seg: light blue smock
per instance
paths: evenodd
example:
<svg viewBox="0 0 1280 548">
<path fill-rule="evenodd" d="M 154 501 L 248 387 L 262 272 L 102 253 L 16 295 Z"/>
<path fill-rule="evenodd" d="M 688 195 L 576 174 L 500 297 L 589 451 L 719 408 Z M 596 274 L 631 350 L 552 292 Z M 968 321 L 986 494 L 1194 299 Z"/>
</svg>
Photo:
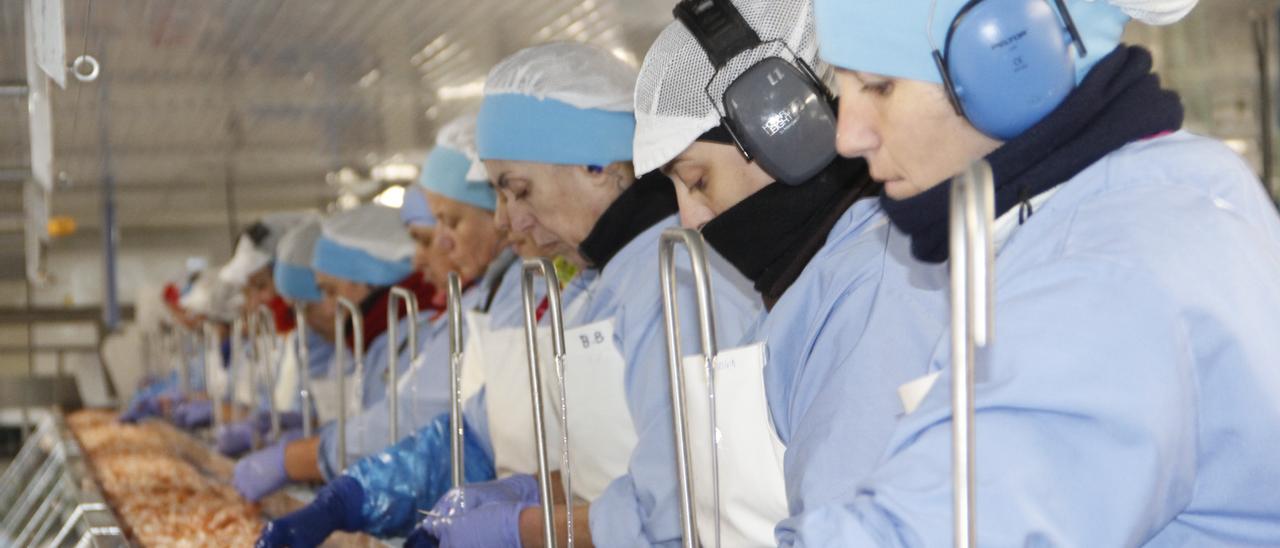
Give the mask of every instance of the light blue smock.
<svg viewBox="0 0 1280 548">
<path fill-rule="evenodd" d="M 980 546 L 1181 546 L 1280 545 L 1280 404 L 1280 339 L 1266 331 L 1280 324 L 1280 220 L 1248 166 L 1220 143 L 1181 132 L 1129 145 L 1105 157 L 1063 185 L 997 249 L 995 344 L 976 384 L 976 518 Z M 777 539 L 785 546 L 942 546 L 951 544 L 951 499 L 949 338 L 945 332 L 933 346 L 929 367 L 942 373 L 918 409 L 900 420 L 876 469 L 839 503 L 810 506 L 778 526 Z"/>
<path fill-rule="evenodd" d="M 615 344 L 625 362 L 625 388 L 627 403 L 637 436 L 637 444 L 630 457 L 627 474 L 615 479 L 590 506 L 590 525 L 594 544 L 601 546 L 640 546 L 679 542 L 680 532 L 666 339 L 659 274 L 659 241 L 662 231 L 678 224 L 674 215 L 654 225 L 625 245 L 601 271 L 599 280 L 583 296 L 587 300 L 578 317 L 566 319 L 566 329 L 612 318 Z M 764 311 L 761 300 L 745 277 L 715 252 L 707 249 L 718 340 L 739 341 Z M 682 351 L 687 354 L 700 353 L 697 319 L 693 311 L 694 285 L 687 255 L 680 247 L 675 255 L 677 267 L 677 292 L 681 303 L 687 303 L 681 315 Z"/>
<path fill-rule="evenodd" d="M 450 406 L 448 314 L 429 311 L 419 315 L 417 338 L 419 356 L 409 357 L 407 346 L 407 319 L 401 319 L 396 333 L 402 340 L 399 363 L 402 377 L 397 388 L 398 406 L 398 427 L 402 438 L 427 425 L 441 413 L 449 412 Z M 352 463 L 394 444 L 390 437 L 390 408 L 385 398 L 386 378 L 380 378 L 382 395 L 372 405 L 367 401 L 363 412 L 347 421 L 348 464 Z M 320 468 L 324 477 L 329 480 L 339 472 L 336 425 L 322 430 Z M 464 311 L 481 307 L 489 297 L 494 285 L 502 282 L 499 276 L 484 276 L 480 281 L 463 291 L 460 302 Z M 387 355 L 384 351 L 378 359 L 382 370 L 386 370 Z M 510 255 L 503 254 L 491 266 L 510 261 Z M 465 340 L 467 329 L 464 321 L 463 334 Z M 366 368 L 374 364 L 366 358 Z"/>
<path fill-rule="evenodd" d="M 334 345 L 314 330 L 307 329 L 305 343 L 308 361 L 306 368 L 307 374 L 312 382 L 327 379 L 333 361 Z M 302 411 L 301 392 L 294 394 L 290 409 L 296 411 Z M 285 344 L 290 345 L 295 344 L 298 332 L 296 329 L 286 335 Z"/>
<path fill-rule="evenodd" d="M 365 496 L 361 511 L 366 532 L 382 537 L 406 535 L 421 519 L 420 510 L 429 510 L 450 486 L 450 441 L 447 435 L 449 416 L 446 408 L 431 421 L 392 446 L 349 467 L 346 473 L 360 484 Z M 489 434 L 485 392 L 483 388 L 465 402 L 463 416 L 465 427 L 465 475 L 468 483 L 494 479 L 493 449 Z M 520 280 L 521 272 L 520 261 L 510 264 L 500 281 L 489 308 L 490 325 L 493 330 L 523 326 L 523 304 Z M 562 306 L 567 306 L 581 291 L 590 276 L 578 275 L 562 292 Z M 544 293 L 543 284 L 534 284 L 535 298 L 539 301 Z M 489 291 L 486 287 L 481 297 L 487 299 Z"/>
<path fill-rule="evenodd" d="M 347 462 L 352 463 L 391 444 L 388 402 L 386 398 L 389 354 L 392 350 L 388 331 L 378 336 L 365 352 L 363 377 L 362 412 L 346 419 Z M 319 469 L 327 482 L 339 473 L 337 421 L 331 421 L 320 429 Z M 435 311 L 425 311 L 418 315 L 417 341 L 420 353 L 437 351 L 438 339 L 443 339 L 447 356 L 447 341 L 444 314 L 432 321 Z M 401 317 L 397 323 L 397 373 L 406 375 L 414 358 L 408 352 L 407 341 L 409 327 L 409 317 Z M 447 361 L 442 365 L 422 369 L 446 369 L 441 377 L 445 384 L 423 388 L 440 393 L 439 398 L 448 398 Z M 400 416 L 402 421 L 415 415 L 409 412 L 415 408 L 413 402 L 406 400 L 406 390 L 400 389 L 398 393 L 400 400 Z M 424 421 L 432 419 L 435 414 L 423 414 L 425 418 L 416 425 L 400 422 L 401 432 L 410 432 Z M 419 400 L 425 399 L 427 394 L 415 394 Z M 402 387 L 412 383 L 401 383 Z"/>
<path fill-rule="evenodd" d="M 927 372 L 927 360 L 945 322 L 948 278 L 945 265 L 927 265 L 910 257 L 909 238 L 891 226 L 875 198 L 855 202 L 832 227 L 826 241 L 744 344 L 766 342 L 765 387 L 774 428 L 785 447 L 784 470 L 789 512 L 796 514 L 813 505 L 839 500 L 854 489 L 879 460 L 902 410 L 896 388 Z"/>
</svg>

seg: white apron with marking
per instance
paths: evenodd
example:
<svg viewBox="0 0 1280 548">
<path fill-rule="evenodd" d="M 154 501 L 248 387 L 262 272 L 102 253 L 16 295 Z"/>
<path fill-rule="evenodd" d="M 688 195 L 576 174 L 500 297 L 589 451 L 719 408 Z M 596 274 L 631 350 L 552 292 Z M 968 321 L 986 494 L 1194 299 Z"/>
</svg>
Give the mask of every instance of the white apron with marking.
<svg viewBox="0 0 1280 548">
<path fill-rule="evenodd" d="M 481 355 L 486 392 L 486 406 L 497 477 L 502 478 L 514 474 L 537 474 L 537 461 L 535 439 L 533 428 L 525 334 L 523 327 L 490 330 L 487 325 L 472 331 L 471 335 L 483 349 Z M 537 331 L 539 353 L 542 359 L 547 445 L 550 455 L 549 467 L 554 470 L 559 469 L 561 449 L 561 432 L 551 401 L 558 396 L 551 352 L 551 342 L 548 327 L 540 327 Z"/>
<path fill-rule="evenodd" d="M 627 473 L 627 467 L 638 438 L 627 405 L 625 387 L 625 361 L 614 342 L 614 327 L 611 319 L 566 330 L 566 356 L 565 389 L 568 395 L 567 402 L 570 446 L 572 462 L 572 487 L 576 497 L 590 501 L 602 494 L 612 480 Z"/>
<path fill-rule="evenodd" d="M 768 408 L 763 374 L 766 358 L 764 342 L 719 352 L 715 362 L 717 403 L 716 416 L 718 428 L 721 517 L 721 547 L 774 546 L 774 526 L 788 516 L 783 468 L 784 446 L 776 434 Z M 685 357 L 683 369 L 686 389 L 690 457 L 696 503 L 699 540 L 703 546 L 715 546 L 715 522 L 710 423 L 707 386 L 701 355 Z"/>
</svg>

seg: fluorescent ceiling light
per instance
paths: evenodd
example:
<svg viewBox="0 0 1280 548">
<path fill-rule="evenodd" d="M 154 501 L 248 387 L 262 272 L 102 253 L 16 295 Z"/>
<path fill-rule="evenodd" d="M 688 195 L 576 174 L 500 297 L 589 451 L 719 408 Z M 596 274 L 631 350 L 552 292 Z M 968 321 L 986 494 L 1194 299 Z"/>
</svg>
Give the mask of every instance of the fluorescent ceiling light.
<svg viewBox="0 0 1280 548">
<path fill-rule="evenodd" d="M 404 202 L 405 190 L 404 186 L 394 185 L 387 188 L 373 198 L 373 202 L 387 207 L 400 208 Z"/>
<path fill-rule="evenodd" d="M 463 84 L 451 86 L 443 86 L 437 89 L 437 95 L 440 100 L 444 101 L 477 98 L 483 96 L 485 82 L 483 78 Z"/>
</svg>

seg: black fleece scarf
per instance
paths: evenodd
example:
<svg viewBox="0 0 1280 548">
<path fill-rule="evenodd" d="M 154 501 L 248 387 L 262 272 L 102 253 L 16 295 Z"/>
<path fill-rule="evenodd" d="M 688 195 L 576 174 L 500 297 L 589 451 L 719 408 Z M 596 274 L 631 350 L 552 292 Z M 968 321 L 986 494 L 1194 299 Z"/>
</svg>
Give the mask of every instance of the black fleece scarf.
<svg viewBox="0 0 1280 548">
<path fill-rule="evenodd" d="M 604 212 L 587 237 L 580 245 L 579 252 L 595 269 L 603 269 L 616 253 L 641 233 L 678 211 L 678 205 L 672 182 L 660 172 L 656 170 L 639 178 L 616 199 Z"/>
<path fill-rule="evenodd" d="M 719 215 L 702 228 L 702 235 L 719 253 L 755 284 L 755 289 L 760 292 L 767 307 L 771 308 L 795 280 L 826 241 L 828 234 L 847 209 L 858 199 L 878 192 L 880 186 L 872 181 L 863 160 L 839 158 L 812 179 L 798 186 L 772 183 Z"/>
<path fill-rule="evenodd" d="M 1072 178 L 1103 157 L 1129 143 L 1164 132 L 1175 131 L 1182 126 L 1183 110 L 1178 94 L 1161 88 L 1158 76 L 1151 72 L 1152 62 L 1150 53 L 1141 47 L 1121 45 L 1096 64 L 1076 89 L 1052 113 L 1018 137 L 1006 143 L 987 157 L 994 174 L 996 217 L 1000 216 L 1017 205 Z M 903 200 L 894 200 L 882 195 L 882 205 L 893 223 L 911 236 L 911 250 L 915 257 L 926 262 L 941 263 L 948 259 L 948 181 L 917 196 Z"/>
</svg>

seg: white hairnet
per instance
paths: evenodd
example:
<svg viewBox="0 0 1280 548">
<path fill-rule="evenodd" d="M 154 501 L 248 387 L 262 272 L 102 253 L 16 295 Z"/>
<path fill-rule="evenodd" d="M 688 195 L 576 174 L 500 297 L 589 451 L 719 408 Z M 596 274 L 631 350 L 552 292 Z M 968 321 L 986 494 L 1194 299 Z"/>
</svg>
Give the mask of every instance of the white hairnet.
<svg viewBox="0 0 1280 548">
<path fill-rule="evenodd" d="M 466 181 L 477 181 L 487 183 L 488 176 L 482 163 L 479 159 L 476 146 L 476 114 L 472 112 L 459 117 L 442 127 L 437 134 L 436 141 L 437 146 L 449 148 L 464 153 L 471 161 L 469 169 L 465 176 Z"/>
<path fill-rule="evenodd" d="M 380 260 L 394 262 L 411 258 L 415 250 L 415 245 L 402 222 L 398 210 L 376 204 L 365 204 L 353 209 L 334 213 L 322 222 L 322 233 L 324 237 L 343 246 L 360 250 Z"/>
<path fill-rule="evenodd" d="M 645 173 L 661 167 L 681 153 L 701 135 L 720 124 L 723 92 L 738 76 L 764 58 L 775 56 L 790 60 L 795 55 L 803 59 L 822 76 L 828 72 L 828 67 L 817 60 L 817 47 L 811 2 L 807 0 L 735 0 L 733 4 L 763 41 L 782 40 L 788 48 L 774 42 L 743 52 L 734 58 L 717 74 L 701 45 L 681 22 L 675 20 L 663 30 L 647 53 L 636 84 L 635 99 L 636 128 L 633 159 L 637 173 Z"/>
<path fill-rule="evenodd" d="M 631 112 L 633 108 L 633 92 L 636 74 L 634 69 L 604 49 L 589 44 L 561 42 L 530 47 L 509 56 L 491 69 L 485 85 L 485 95 L 510 94 L 528 95 L 540 99 L 554 99 L 582 109 L 596 109 L 619 112 Z"/>
<path fill-rule="evenodd" d="M 240 237 L 232 258 L 221 270 L 220 274 L 225 282 L 241 285 L 245 284 L 249 276 L 270 264 L 274 258 L 278 244 L 285 232 L 307 218 L 309 212 L 279 212 L 265 215 L 248 228 Z"/>
<path fill-rule="evenodd" d="M 192 286 L 181 298 L 179 303 L 182 308 L 190 312 L 204 316 L 211 320 L 226 322 L 232 321 L 236 316 L 243 303 L 243 297 L 237 285 L 224 281 L 217 268 L 210 268 L 201 272 Z"/>
<path fill-rule="evenodd" d="M 1199 0 L 1107 0 L 1113 5 L 1119 8 L 1127 15 L 1133 19 L 1149 25 L 1165 25 L 1175 23 L 1187 15 L 1197 4 Z"/>
</svg>

